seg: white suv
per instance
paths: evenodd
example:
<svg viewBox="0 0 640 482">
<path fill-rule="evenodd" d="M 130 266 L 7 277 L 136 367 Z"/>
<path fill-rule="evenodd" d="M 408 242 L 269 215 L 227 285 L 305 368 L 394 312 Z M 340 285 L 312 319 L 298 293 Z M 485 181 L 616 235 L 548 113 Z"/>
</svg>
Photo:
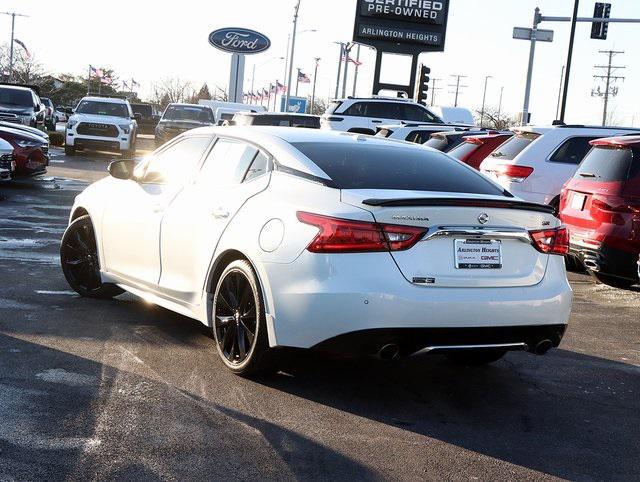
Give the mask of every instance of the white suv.
<svg viewBox="0 0 640 482">
<path fill-rule="evenodd" d="M 466 125 L 452 124 L 430 124 L 405 123 L 396 125 L 384 125 L 379 127 L 375 136 L 390 139 L 401 140 L 419 144 L 424 144 L 431 138 L 432 134 L 437 133 L 454 131 L 457 132 L 470 132 L 471 127 Z"/>
<path fill-rule="evenodd" d="M 515 135 L 492 153 L 480 166 L 481 171 L 498 182 L 507 190 L 516 196 L 525 200 L 542 204 L 547 204 L 558 208 L 560 192 L 565 182 L 574 175 L 579 165 L 591 148 L 589 142 L 599 138 L 626 135 L 639 131 L 627 128 L 578 126 L 572 125 L 559 125 L 547 127 L 526 127 L 515 129 Z"/>
<path fill-rule="evenodd" d="M 357 98 L 349 97 L 349 98 L 332 102 L 326 112 L 321 118 L 321 128 L 325 129 L 374 135 L 380 126 L 387 124 L 397 124 L 401 122 L 433 124 L 445 124 L 438 116 L 422 105 L 407 99 L 378 97 L 368 98 Z"/>
<path fill-rule="evenodd" d="M 82 99 L 67 123 L 65 145 L 65 154 L 70 155 L 75 154 L 76 149 L 88 148 L 90 149 L 118 151 L 127 156 L 135 156 L 138 126 L 130 105 L 126 99 L 109 97 L 93 97 L 89 96 Z"/>
</svg>

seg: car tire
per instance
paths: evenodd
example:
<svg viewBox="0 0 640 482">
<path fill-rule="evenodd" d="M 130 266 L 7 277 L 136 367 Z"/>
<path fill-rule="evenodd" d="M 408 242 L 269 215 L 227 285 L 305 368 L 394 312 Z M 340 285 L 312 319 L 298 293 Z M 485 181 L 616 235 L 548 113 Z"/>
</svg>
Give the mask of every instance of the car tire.
<svg viewBox="0 0 640 482">
<path fill-rule="evenodd" d="M 245 260 L 236 260 L 227 265 L 216 284 L 213 296 L 212 319 L 212 328 L 218 354 L 223 363 L 231 372 L 245 377 L 267 373 L 274 370 L 273 354 L 269 347 L 265 313 L 259 281 L 251 265 Z"/>
<path fill-rule="evenodd" d="M 101 282 L 99 259 L 94 229 L 89 215 L 84 215 L 73 221 L 65 231 L 61 241 L 60 256 L 63 273 L 70 287 L 79 294 L 84 297 L 104 299 L 110 299 L 123 293 L 122 289 L 115 285 Z"/>
<path fill-rule="evenodd" d="M 76 150 L 74 146 L 65 146 L 65 155 L 70 156 L 71 156 L 75 155 L 75 152 Z"/>
<path fill-rule="evenodd" d="M 466 366 L 480 366 L 493 363 L 504 357 L 507 352 L 503 350 L 491 350 L 473 351 L 466 351 L 450 353 L 445 355 L 450 361 L 457 365 Z"/>
<path fill-rule="evenodd" d="M 615 288 L 624 289 L 629 289 L 636 284 L 638 284 L 638 280 L 632 280 L 624 278 L 621 278 L 600 273 L 590 272 L 590 273 L 597 281 L 601 283 Z"/>
</svg>

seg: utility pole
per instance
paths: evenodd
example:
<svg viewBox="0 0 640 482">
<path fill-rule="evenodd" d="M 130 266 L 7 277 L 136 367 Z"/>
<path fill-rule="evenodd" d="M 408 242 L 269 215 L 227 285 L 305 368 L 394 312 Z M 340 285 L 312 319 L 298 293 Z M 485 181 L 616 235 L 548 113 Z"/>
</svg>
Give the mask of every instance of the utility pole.
<svg viewBox="0 0 640 482">
<path fill-rule="evenodd" d="M 565 118 L 567 99 L 569 87 L 570 75 L 572 59 L 576 28 L 578 16 L 579 0 L 574 0 L 574 9 L 571 21 L 571 29 L 568 52 L 566 67 L 566 72 L 564 82 L 564 88 L 562 98 L 560 116 L 559 121 L 564 122 Z"/>
<path fill-rule="evenodd" d="M 465 85 L 461 85 L 460 83 L 461 79 L 466 78 L 468 77 L 465 75 L 461 75 L 455 74 L 457 75 L 452 75 L 450 76 L 456 79 L 456 84 L 449 84 L 449 87 L 451 87 L 455 88 L 455 92 L 450 92 L 450 94 L 455 94 L 454 108 L 458 106 L 458 100 L 461 89 L 467 88 L 469 86 Z"/>
<path fill-rule="evenodd" d="M 498 119 L 500 119 L 502 110 L 503 95 L 504 91 L 504 86 L 502 86 L 501 89 L 499 101 L 498 112 Z"/>
<path fill-rule="evenodd" d="M 294 58 L 297 29 L 298 16 L 301 0 L 297 0 L 297 3 L 294 12 L 293 26 L 293 30 L 291 40 L 291 48 L 288 69 L 288 79 L 287 84 L 285 87 L 286 91 L 285 102 L 285 112 L 288 112 L 289 101 L 290 97 L 290 88 L 292 79 L 293 71 L 293 62 Z M 276 95 L 277 93 L 277 84 L 276 86 Z"/>
<path fill-rule="evenodd" d="M 560 81 L 558 93 L 558 97 L 556 114 L 555 119 L 558 119 L 559 115 L 561 100 L 562 93 L 563 89 L 564 76 L 565 72 L 565 67 L 563 64 L 561 71 Z"/>
<path fill-rule="evenodd" d="M 485 109 L 486 97 L 488 81 L 493 76 L 485 76 L 484 90 L 482 104 L 481 115 L 480 126 L 482 129 L 484 120 L 485 113 Z"/>
<path fill-rule="evenodd" d="M 312 114 L 314 112 L 316 93 L 317 77 L 319 65 L 321 58 L 317 57 L 319 58 L 315 58 L 315 65 L 313 83 L 312 95 L 310 109 L 309 113 Z"/>
<path fill-rule="evenodd" d="M 11 82 L 13 81 L 14 49 L 14 41 L 15 35 L 14 37 L 15 27 L 15 17 L 29 17 L 26 15 L 13 12 L 0 12 L 2 14 L 11 16 L 11 27 L 10 48 L 9 71 L 9 76 L 8 81 Z"/>
<path fill-rule="evenodd" d="M 431 86 L 432 93 L 431 104 L 432 108 L 435 104 L 436 92 L 438 90 L 442 90 L 442 88 L 440 87 L 436 87 L 437 82 L 441 81 L 443 79 L 436 78 L 432 78 L 432 88 Z"/>
<path fill-rule="evenodd" d="M 604 101 L 603 116 L 602 125 L 605 126 L 607 124 L 608 108 L 610 96 L 616 96 L 618 92 L 617 87 L 612 88 L 612 83 L 618 80 L 625 80 L 625 77 L 612 75 L 619 69 L 624 69 L 627 67 L 621 66 L 612 66 L 613 56 L 620 54 L 624 54 L 624 51 L 602 50 L 599 53 L 608 55 L 608 65 L 597 65 L 593 68 L 606 70 L 606 75 L 594 75 L 594 79 L 605 80 L 605 89 L 603 93 L 599 88 L 592 91 L 592 96 L 596 96 L 603 97 Z"/>
</svg>

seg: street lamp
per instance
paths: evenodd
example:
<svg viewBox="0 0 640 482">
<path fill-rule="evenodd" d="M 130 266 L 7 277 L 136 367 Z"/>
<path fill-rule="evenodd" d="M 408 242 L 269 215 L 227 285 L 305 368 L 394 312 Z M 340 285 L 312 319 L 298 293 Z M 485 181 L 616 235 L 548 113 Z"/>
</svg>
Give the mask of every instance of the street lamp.
<svg viewBox="0 0 640 482">
<path fill-rule="evenodd" d="M 293 30 L 291 40 L 291 50 L 289 60 L 287 76 L 286 89 L 286 93 L 284 106 L 285 108 L 285 112 L 288 111 L 289 102 L 290 96 L 290 88 L 292 79 L 293 69 L 293 62 L 294 58 L 297 29 L 298 16 L 301 0 L 297 0 L 296 6 L 294 10 L 293 26 Z M 276 93 L 277 91 L 277 85 L 276 87 Z"/>
<path fill-rule="evenodd" d="M 487 89 L 488 80 L 494 77 L 490 76 L 485 76 L 484 92 L 483 97 L 481 113 L 480 128 L 481 126 L 482 129 L 484 120 L 485 112 L 485 105 Z"/>
<path fill-rule="evenodd" d="M 267 64 L 275 60 L 283 60 L 286 58 L 281 56 L 282 57 L 273 57 L 258 65 L 254 62 L 252 73 L 251 92 L 255 91 L 254 90 L 256 67 L 262 67 Z"/>
<path fill-rule="evenodd" d="M 290 52 L 291 42 L 291 33 L 289 33 L 287 43 L 287 51 L 286 56 L 284 78 L 287 85 L 285 86 L 287 94 L 287 104 L 284 106 L 288 105 L 288 97 L 290 90 L 291 77 L 290 66 L 292 70 L 293 54 L 293 48 Z M 294 33 L 294 44 L 295 42 L 295 37 L 307 33 L 313 33 L 317 32 L 317 29 L 306 29 Z M 296 12 L 296 16 L 294 19 L 294 23 L 297 18 L 297 9 Z"/>
<path fill-rule="evenodd" d="M 22 17 L 27 17 L 29 16 L 13 12 L 0 12 L 0 14 L 8 15 L 12 17 L 11 31 L 10 46 L 9 73 L 9 82 L 13 82 L 13 75 L 14 53 L 14 42 L 15 20 L 15 16 Z"/>
</svg>

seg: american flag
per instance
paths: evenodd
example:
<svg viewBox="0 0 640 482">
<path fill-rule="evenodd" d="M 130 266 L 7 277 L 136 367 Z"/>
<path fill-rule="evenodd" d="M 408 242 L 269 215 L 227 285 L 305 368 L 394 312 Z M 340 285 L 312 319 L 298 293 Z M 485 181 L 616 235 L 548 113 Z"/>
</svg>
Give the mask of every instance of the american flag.
<svg viewBox="0 0 640 482">
<path fill-rule="evenodd" d="M 135 87 L 140 87 L 140 84 L 132 78 L 131 81 L 131 85 L 132 89 Z"/>
<path fill-rule="evenodd" d="M 14 42 L 21 47 L 24 51 L 26 55 L 27 59 L 31 59 L 31 54 L 24 43 L 20 40 L 18 39 L 14 39 Z"/>
<path fill-rule="evenodd" d="M 359 61 L 352 58 L 351 58 L 348 54 L 343 56 L 343 61 L 348 63 L 352 63 L 357 66 L 361 66 L 362 64 L 363 63 Z"/>
<path fill-rule="evenodd" d="M 285 85 L 284 85 L 279 82 L 277 82 L 277 93 L 281 93 L 285 92 Z"/>
<path fill-rule="evenodd" d="M 90 65 L 90 72 L 96 76 L 97 77 L 101 78 L 104 76 L 104 72 L 102 69 L 96 68 Z"/>
<path fill-rule="evenodd" d="M 303 83 L 310 83 L 311 81 L 309 77 L 306 74 L 299 70 L 298 73 L 298 82 Z"/>
</svg>

